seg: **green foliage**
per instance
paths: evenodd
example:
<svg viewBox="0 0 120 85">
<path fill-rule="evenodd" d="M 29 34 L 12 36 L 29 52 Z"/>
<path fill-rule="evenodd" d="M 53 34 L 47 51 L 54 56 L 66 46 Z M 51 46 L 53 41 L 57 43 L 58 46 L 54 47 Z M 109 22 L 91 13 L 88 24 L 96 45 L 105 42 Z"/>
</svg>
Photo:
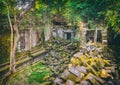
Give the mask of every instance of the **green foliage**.
<svg viewBox="0 0 120 85">
<path fill-rule="evenodd" d="M 94 22 L 94 24 L 98 24 L 100 25 L 102 24 L 108 28 L 112 28 L 115 30 L 113 31 L 118 31 L 120 27 L 119 22 L 120 24 L 119 16 L 120 18 L 120 0 L 109 0 L 111 1 L 107 0 L 69 0 L 66 5 L 66 10 L 65 8 L 66 12 L 65 10 L 66 13 L 64 14 L 67 19 L 72 20 L 75 22 L 76 20 L 76 22 L 80 22 L 81 20 L 85 20 L 85 21 L 93 23 L 91 24 L 92 26 Z"/>
<path fill-rule="evenodd" d="M 0 0 L 0 34 L 4 34 L 9 33 L 8 25 L 7 12 L 5 4 Z"/>
<path fill-rule="evenodd" d="M 46 77 L 46 79 L 50 77 L 51 73 L 49 69 L 44 65 L 40 62 L 34 65 L 30 66 L 23 71 L 21 72 L 19 72 L 11 76 L 9 81 L 8 82 L 9 85 L 14 85 L 12 84 L 19 85 L 17 84 L 24 85 L 38 85 L 46 81 L 45 79 Z"/>
<path fill-rule="evenodd" d="M 31 69 L 32 71 L 30 76 L 28 76 L 28 82 L 31 83 L 35 81 L 35 82 L 42 83 L 44 81 L 44 77 L 50 75 L 51 74 L 49 70 L 48 69 L 47 70 L 45 66 L 41 64 L 37 64 L 37 65 L 31 67 Z"/>
<path fill-rule="evenodd" d="M 77 14 L 76 15 L 84 20 L 85 18 L 88 22 L 89 20 L 96 21 L 101 21 L 99 20 L 103 19 L 103 15 L 106 9 L 102 7 L 105 7 L 106 3 L 106 1 L 104 0 L 100 1 L 98 0 L 92 1 L 94 0 L 84 0 L 86 1 L 80 0 L 75 0 L 77 1 L 73 0 L 70 0 L 67 5 L 69 9 L 71 9 L 73 13 Z"/>
<path fill-rule="evenodd" d="M 7 35 L 0 36 L 0 63 L 3 63 L 7 61 L 8 59 L 9 61 L 10 48 L 10 34 L 5 34 Z"/>
<path fill-rule="evenodd" d="M 120 19 L 119 13 L 120 12 L 116 10 L 112 11 L 114 10 L 108 10 L 106 14 L 107 25 L 108 27 L 112 27 L 116 33 L 119 29 L 120 27 L 120 23 L 119 25 L 120 22 L 119 17 Z"/>
</svg>

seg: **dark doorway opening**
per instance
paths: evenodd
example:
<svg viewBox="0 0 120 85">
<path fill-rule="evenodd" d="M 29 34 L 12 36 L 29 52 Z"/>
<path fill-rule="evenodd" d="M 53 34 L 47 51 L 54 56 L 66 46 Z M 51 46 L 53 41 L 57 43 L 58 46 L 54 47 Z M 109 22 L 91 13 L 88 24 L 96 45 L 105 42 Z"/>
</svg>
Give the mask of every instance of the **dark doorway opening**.
<svg viewBox="0 0 120 85">
<path fill-rule="evenodd" d="M 71 33 L 67 33 L 67 40 L 71 40 Z"/>
<path fill-rule="evenodd" d="M 86 42 L 93 41 L 94 41 L 95 31 L 96 30 L 87 30 L 86 35 Z M 102 42 L 102 37 L 101 30 L 97 30 L 97 42 L 103 43 Z"/>
</svg>

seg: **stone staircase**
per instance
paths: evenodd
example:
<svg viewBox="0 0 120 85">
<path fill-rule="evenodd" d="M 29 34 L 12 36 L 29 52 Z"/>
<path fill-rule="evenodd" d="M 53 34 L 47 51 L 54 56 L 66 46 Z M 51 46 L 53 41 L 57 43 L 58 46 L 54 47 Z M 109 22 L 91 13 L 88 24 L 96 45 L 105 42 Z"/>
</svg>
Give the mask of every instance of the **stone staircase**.
<svg viewBox="0 0 120 85">
<path fill-rule="evenodd" d="M 32 47 L 32 50 L 28 52 L 24 53 L 26 54 L 22 54 L 20 55 L 22 56 L 18 55 L 20 57 L 16 59 L 16 71 L 17 71 L 24 68 L 25 67 L 33 63 L 38 62 L 41 58 L 42 56 L 43 58 L 43 55 L 47 54 L 48 51 L 42 48 L 38 47 L 34 47 L 33 49 Z M 7 62 L 6 63 L 0 64 L 0 79 L 4 76 L 9 75 L 9 64 L 11 63 Z"/>
</svg>

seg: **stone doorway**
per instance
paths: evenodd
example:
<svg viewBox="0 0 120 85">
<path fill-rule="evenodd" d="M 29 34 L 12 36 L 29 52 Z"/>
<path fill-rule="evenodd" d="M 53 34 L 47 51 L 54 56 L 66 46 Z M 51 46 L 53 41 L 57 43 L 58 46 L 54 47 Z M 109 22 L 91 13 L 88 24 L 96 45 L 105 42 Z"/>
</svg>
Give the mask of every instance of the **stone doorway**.
<svg viewBox="0 0 120 85">
<path fill-rule="evenodd" d="M 66 33 L 67 37 L 67 40 L 71 40 L 71 33 Z"/>
<path fill-rule="evenodd" d="M 94 43 L 95 33 L 96 30 L 92 30 L 88 29 L 90 30 L 86 30 L 86 42 L 93 41 Z M 97 32 L 97 36 L 96 34 L 97 39 L 96 42 L 98 42 L 102 43 L 102 37 L 101 30 L 97 30 Z"/>
</svg>

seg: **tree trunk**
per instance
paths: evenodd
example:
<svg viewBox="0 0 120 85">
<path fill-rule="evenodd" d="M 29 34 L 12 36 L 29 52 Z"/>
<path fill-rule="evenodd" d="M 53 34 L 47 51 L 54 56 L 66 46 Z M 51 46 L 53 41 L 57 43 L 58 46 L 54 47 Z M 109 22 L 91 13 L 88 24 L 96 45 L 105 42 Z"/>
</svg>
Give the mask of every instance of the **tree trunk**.
<svg viewBox="0 0 120 85">
<path fill-rule="evenodd" d="M 34 0 L 31 2 L 30 3 L 26 8 L 27 9 L 24 9 L 19 15 L 17 19 L 16 12 L 16 7 L 14 7 L 14 22 L 12 26 L 12 22 L 10 16 L 10 10 L 8 2 L 9 1 L 5 2 L 5 3 L 7 7 L 8 11 L 8 18 L 11 31 L 11 44 L 10 57 L 10 72 L 13 73 L 15 72 L 15 65 L 16 67 L 15 62 L 15 58 L 17 46 L 18 45 L 19 35 L 18 25 L 20 21 L 28 10 L 30 10 L 33 6 L 34 8 L 35 2 L 37 0 Z"/>
<path fill-rule="evenodd" d="M 15 58 L 16 52 L 18 40 L 19 40 L 19 31 L 17 25 L 14 25 L 14 33 L 15 31 L 14 36 L 14 40 L 13 47 L 12 52 L 13 50 L 11 58 L 12 63 L 11 61 L 11 63 L 10 72 L 13 73 L 15 72 L 15 65 L 16 67 Z"/>
<path fill-rule="evenodd" d="M 10 44 L 11 42 L 10 46 L 11 44 L 10 49 L 10 71 L 12 71 L 13 67 L 12 69 L 14 60 L 13 57 L 13 35 L 14 37 L 13 31 L 13 27 L 11 21 L 10 14 L 10 10 L 8 6 L 8 16 L 7 14 L 8 18 L 11 31 L 11 38 L 10 36 L 11 40 Z"/>
<path fill-rule="evenodd" d="M 19 38 L 19 33 L 17 21 L 16 16 L 16 9 L 14 9 L 15 14 L 14 15 L 14 23 L 13 27 L 14 31 L 13 43 L 12 50 L 11 59 L 10 68 L 10 72 L 13 73 L 15 72 L 15 65 L 16 67 L 15 63 L 16 65 L 15 60 L 16 51 L 17 47 Z"/>
</svg>

